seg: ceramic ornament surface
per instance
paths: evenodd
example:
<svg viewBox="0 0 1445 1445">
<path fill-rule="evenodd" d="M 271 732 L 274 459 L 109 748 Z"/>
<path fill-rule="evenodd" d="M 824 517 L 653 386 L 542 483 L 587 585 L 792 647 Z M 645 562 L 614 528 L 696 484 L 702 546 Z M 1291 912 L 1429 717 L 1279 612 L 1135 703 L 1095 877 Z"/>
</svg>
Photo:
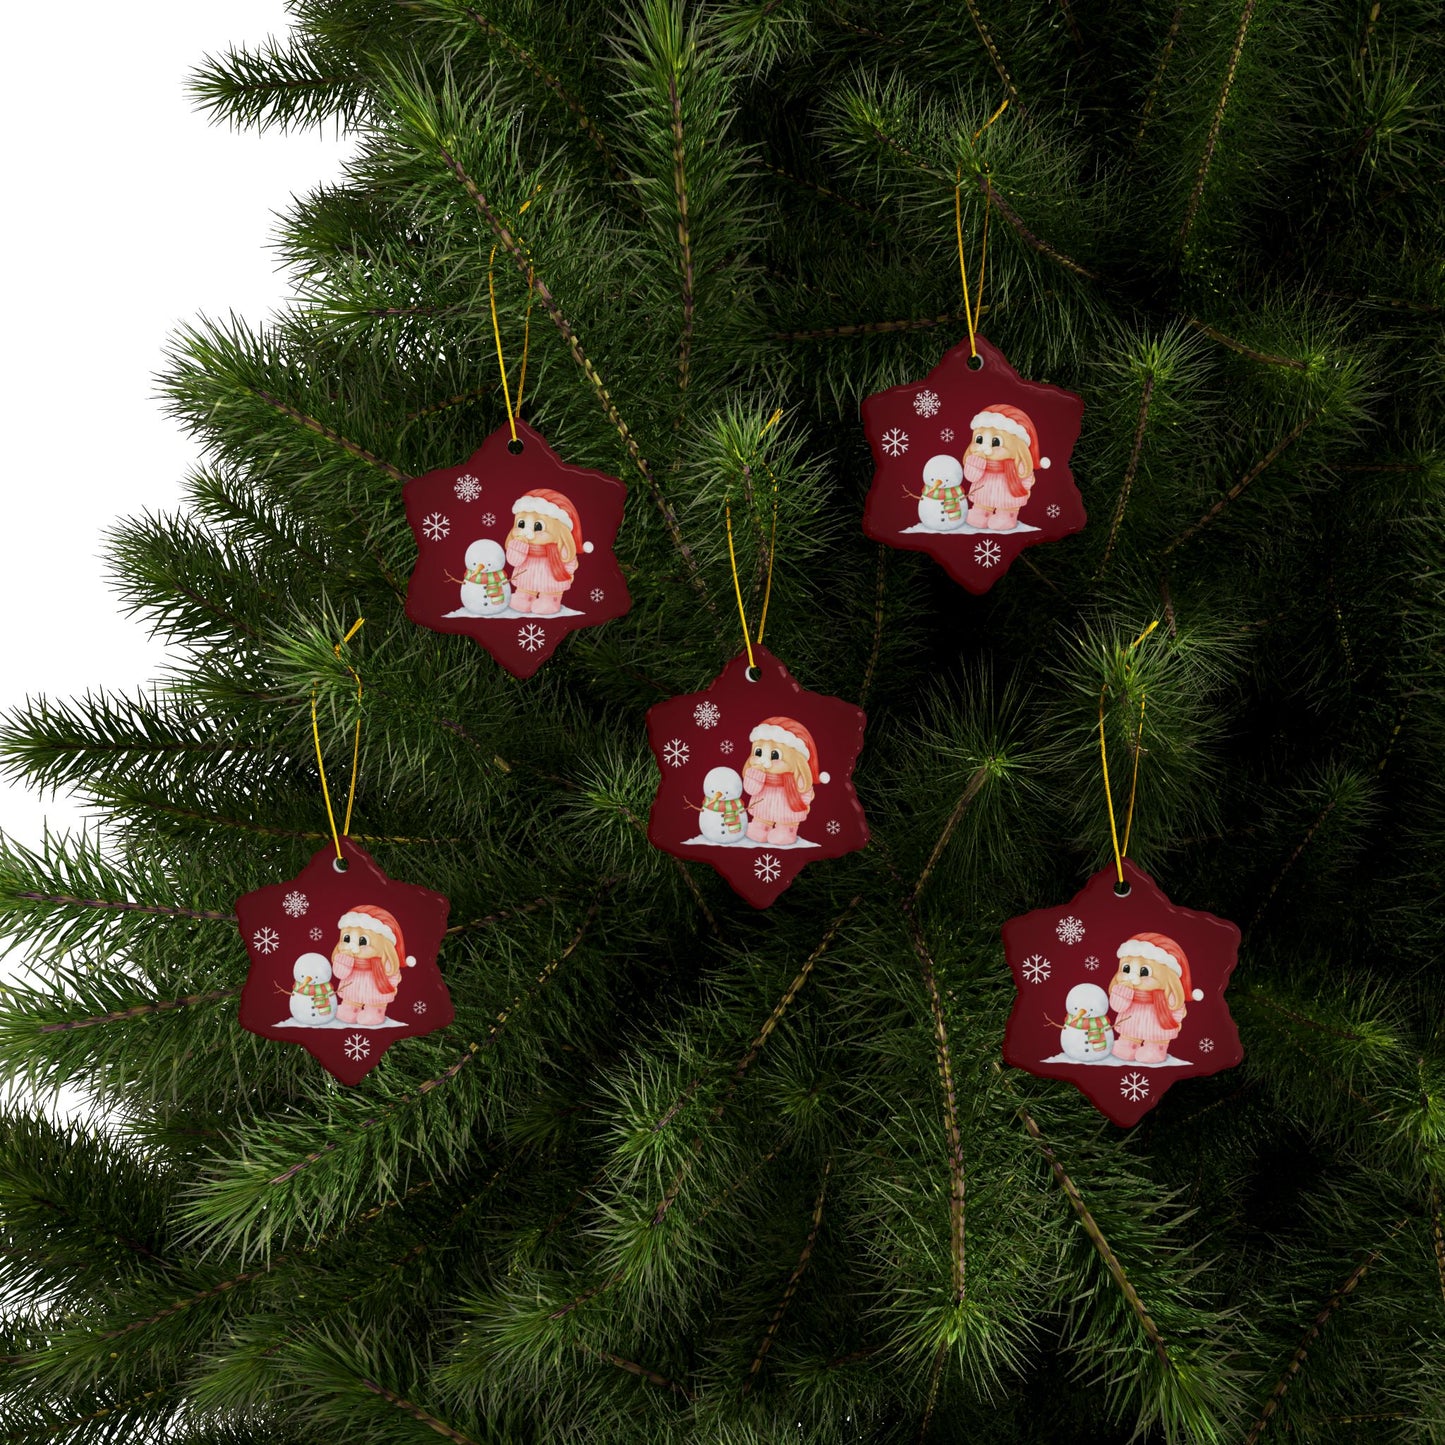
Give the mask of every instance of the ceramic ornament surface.
<svg viewBox="0 0 1445 1445">
<path fill-rule="evenodd" d="M 652 844 L 675 857 L 711 864 L 745 900 L 759 908 L 768 907 L 809 863 L 838 857 L 866 846 L 869 830 L 852 782 L 852 772 L 864 741 L 864 711 L 838 698 L 806 691 L 765 647 L 754 646 L 757 680 L 751 680 L 746 652 L 733 659 L 705 691 L 677 697 L 651 707 L 647 716 L 649 741 L 661 775 L 647 830 Z"/>
<path fill-rule="evenodd" d="M 437 963 L 450 905 L 441 893 L 389 878 L 363 848 L 344 838 L 340 844 L 347 871 L 337 872 L 335 850 L 329 846 L 317 852 L 295 878 L 255 890 L 236 901 L 236 912 L 251 964 L 238 1011 L 243 1027 L 266 1038 L 301 1045 L 343 1084 L 358 1084 L 393 1043 L 443 1028 L 454 1020 L 453 1004 Z"/>
<path fill-rule="evenodd" d="M 899 548 L 926 552 L 971 593 L 982 594 L 1004 575 L 1023 549 L 1072 535 L 1085 527 L 1086 513 L 1068 463 L 1080 431 L 1084 400 L 1060 387 L 1023 380 L 993 344 L 975 336 L 981 367 L 971 370 L 968 341 L 950 349 L 922 382 L 899 385 L 864 399 L 861 414 L 877 467 L 866 503 L 863 530 L 872 539 Z"/>
<path fill-rule="evenodd" d="M 511 427 L 501 425 L 463 465 L 435 470 L 412 479 L 404 487 L 405 507 L 419 553 L 409 584 L 406 611 L 412 620 L 435 631 L 470 635 L 506 669 L 521 678 L 532 676 L 570 631 L 602 624 L 627 612 L 631 601 L 612 548 L 622 520 L 627 487 L 616 477 L 564 463 L 535 429 L 517 420 L 518 453 L 510 451 Z"/>
<path fill-rule="evenodd" d="M 1133 1126 L 1177 1082 L 1234 1067 L 1244 1054 L 1224 994 L 1237 960 L 1240 932 L 1235 924 L 1211 914 L 1175 906 L 1149 876 L 1125 858 L 1126 898 L 1116 895 L 1117 870 L 1111 866 L 1097 872 L 1067 904 L 1035 910 L 1003 925 L 1003 942 L 1017 992 L 1004 1039 L 1004 1061 L 1041 1077 L 1063 1078 L 1076 1085 L 1111 1122 Z"/>
</svg>

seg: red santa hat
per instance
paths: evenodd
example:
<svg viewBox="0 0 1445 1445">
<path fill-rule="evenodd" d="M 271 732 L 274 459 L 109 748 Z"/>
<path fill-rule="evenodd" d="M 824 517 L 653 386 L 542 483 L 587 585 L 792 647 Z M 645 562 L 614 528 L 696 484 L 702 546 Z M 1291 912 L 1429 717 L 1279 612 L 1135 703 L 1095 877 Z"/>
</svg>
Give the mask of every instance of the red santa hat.
<svg viewBox="0 0 1445 1445">
<path fill-rule="evenodd" d="M 975 429 L 985 427 L 1004 432 L 1025 442 L 1029 448 L 1032 465 L 1035 470 L 1048 469 L 1052 463 L 1049 457 L 1040 455 L 1038 434 L 1036 426 L 1026 412 L 1017 407 L 1003 403 L 991 405 L 974 416 L 970 426 Z"/>
<path fill-rule="evenodd" d="M 1142 958 L 1173 971 L 1180 977 L 1185 998 L 1198 1002 L 1204 998 L 1203 991 L 1192 987 L 1189 962 L 1183 948 L 1171 938 L 1155 932 L 1141 932 L 1122 943 L 1118 949 L 1118 958 Z"/>
<path fill-rule="evenodd" d="M 577 553 L 592 553 L 594 544 L 582 540 L 579 514 L 575 506 L 565 494 L 550 488 L 535 488 L 517 499 L 511 507 L 514 515 L 524 511 L 539 513 L 563 524 L 570 531 Z"/>
<path fill-rule="evenodd" d="M 350 909 L 339 918 L 338 927 L 342 929 L 358 928 L 382 935 L 391 941 L 398 956 L 408 968 L 416 965 L 416 958 L 406 954 L 400 925 L 394 915 L 379 906 L 363 904 Z"/>
<path fill-rule="evenodd" d="M 781 743 L 807 756 L 810 773 L 818 784 L 830 783 L 830 774 L 819 771 L 819 758 L 814 740 L 808 729 L 794 719 L 784 716 L 776 716 L 765 719 L 752 729 L 749 740 Z"/>
</svg>

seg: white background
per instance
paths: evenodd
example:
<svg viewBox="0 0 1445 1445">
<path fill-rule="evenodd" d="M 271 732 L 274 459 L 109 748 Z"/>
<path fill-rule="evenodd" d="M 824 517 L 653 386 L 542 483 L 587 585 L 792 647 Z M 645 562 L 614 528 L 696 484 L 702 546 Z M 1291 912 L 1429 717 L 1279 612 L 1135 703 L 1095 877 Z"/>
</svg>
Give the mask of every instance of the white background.
<svg viewBox="0 0 1445 1445">
<path fill-rule="evenodd" d="M 199 456 L 195 445 L 160 411 L 155 384 L 168 334 L 189 319 L 235 313 L 257 323 L 287 298 L 271 242 L 291 197 L 338 178 L 349 145 L 333 133 L 238 133 L 208 122 L 187 94 L 188 77 L 204 56 L 282 36 L 289 26 L 282 0 L 74 0 L 65 6 L 18 6 L 5 17 L 6 79 L 0 90 L 0 131 L 9 141 L 5 165 L 7 223 L 0 231 L 6 289 L 3 522 L 0 526 L 0 707 L 8 711 L 38 693 L 63 698 L 93 689 L 135 690 L 158 673 L 165 655 L 139 622 L 122 615 L 106 578 L 102 536 L 119 517 L 177 507 L 182 479 Z M 0 830 L 34 846 L 44 826 L 75 827 L 84 815 L 71 799 L 46 799 L 11 786 L 0 788 Z"/>
</svg>

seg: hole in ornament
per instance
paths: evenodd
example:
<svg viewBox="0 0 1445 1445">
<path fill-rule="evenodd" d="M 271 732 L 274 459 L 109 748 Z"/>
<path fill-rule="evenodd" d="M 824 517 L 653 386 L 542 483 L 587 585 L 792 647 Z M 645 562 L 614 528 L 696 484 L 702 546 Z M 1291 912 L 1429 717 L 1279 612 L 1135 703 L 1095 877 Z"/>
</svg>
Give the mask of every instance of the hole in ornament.
<svg viewBox="0 0 1445 1445">
<path fill-rule="evenodd" d="M 343 858 L 336 858 L 332 860 L 332 866 L 335 872 L 339 874 L 345 874 L 349 869 L 349 862 Z"/>
<path fill-rule="evenodd" d="M 508 441 L 506 445 L 508 452 L 513 455 L 519 455 L 525 450 L 525 444 L 520 437 L 515 437 Z"/>
<path fill-rule="evenodd" d="M 1116 896 L 1121 898 L 1128 897 L 1132 891 L 1131 885 L 1127 882 L 1117 882 L 1114 886 L 1114 892 Z"/>
<path fill-rule="evenodd" d="M 982 369 L 984 365 L 984 358 L 980 355 L 975 354 L 970 356 L 967 361 L 968 368 L 973 371 L 978 371 Z"/>
<path fill-rule="evenodd" d="M 761 674 L 761 670 L 755 666 L 749 666 L 745 671 L 745 676 L 748 681 L 754 683 L 760 680 Z"/>
</svg>

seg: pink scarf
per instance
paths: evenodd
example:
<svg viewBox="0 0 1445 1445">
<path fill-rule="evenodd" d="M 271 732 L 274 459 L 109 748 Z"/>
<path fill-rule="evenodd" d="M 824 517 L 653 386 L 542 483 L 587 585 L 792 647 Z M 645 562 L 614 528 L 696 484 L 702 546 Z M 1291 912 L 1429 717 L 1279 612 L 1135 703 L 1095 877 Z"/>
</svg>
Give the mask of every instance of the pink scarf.
<svg viewBox="0 0 1445 1445">
<path fill-rule="evenodd" d="M 380 957 L 360 958 L 352 957 L 352 968 L 344 982 L 370 974 L 377 992 L 383 995 L 394 995 L 397 991 L 397 983 L 387 975 L 383 961 Z"/>
<path fill-rule="evenodd" d="M 558 582 L 567 582 L 571 575 L 561 559 L 559 546 L 554 541 L 544 544 L 525 543 L 527 559 L 538 558 L 546 559 L 552 577 Z"/>
<path fill-rule="evenodd" d="M 1029 496 L 1029 488 L 1019 479 L 1017 467 L 1012 459 L 1001 461 L 987 460 L 974 454 L 967 457 L 964 464 L 966 478 L 972 484 L 977 484 L 987 476 L 991 480 L 1003 479 L 1010 494 L 1017 499 Z"/>
<path fill-rule="evenodd" d="M 795 776 L 791 771 L 784 773 L 769 773 L 757 768 L 748 768 L 745 777 L 750 793 L 755 794 L 765 788 L 782 789 L 785 802 L 790 812 L 797 813 L 806 811 L 807 806 L 797 788 Z"/>
<path fill-rule="evenodd" d="M 1168 1031 L 1177 1031 L 1180 1027 L 1180 1022 L 1172 1013 L 1167 997 L 1163 989 L 1141 990 L 1122 984 L 1117 990 L 1131 995 L 1131 1000 L 1127 1007 L 1131 1009 L 1140 1005 L 1145 1005 L 1152 1010 L 1156 1022 L 1161 1029 Z"/>
</svg>

